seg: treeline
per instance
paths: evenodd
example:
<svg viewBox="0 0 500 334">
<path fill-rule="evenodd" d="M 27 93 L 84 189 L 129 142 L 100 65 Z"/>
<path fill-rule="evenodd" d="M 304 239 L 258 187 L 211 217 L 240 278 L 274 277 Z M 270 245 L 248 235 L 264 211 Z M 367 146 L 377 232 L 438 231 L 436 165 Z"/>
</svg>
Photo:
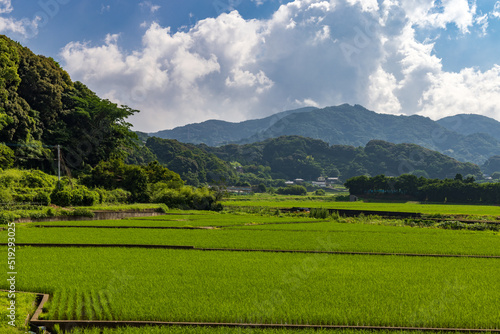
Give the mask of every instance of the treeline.
<svg viewBox="0 0 500 334">
<path fill-rule="evenodd" d="M 339 177 L 344 181 L 352 177 L 360 175 L 368 175 L 373 176 L 383 174 L 393 176 L 397 176 L 408 173 L 429 178 L 438 178 L 443 179 L 459 173 L 463 175 L 472 175 L 477 178 L 482 175 L 480 168 L 474 164 L 461 162 L 435 151 L 429 150 L 414 144 L 394 144 L 379 140 L 372 140 L 364 147 L 356 147 L 344 145 L 331 145 L 320 140 L 296 136 L 284 136 L 257 143 L 244 145 L 237 145 L 233 144 L 214 148 L 203 146 L 205 150 L 228 162 L 235 162 L 242 166 L 244 171 L 250 166 L 259 166 L 259 173 L 269 166 L 268 175 L 275 179 L 291 179 L 300 178 L 308 180 L 314 180 L 320 176 Z"/>
<path fill-rule="evenodd" d="M 396 176 L 407 173 L 428 178 L 441 178 L 452 177 L 456 174 L 471 175 L 479 179 L 482 175 L 480 168 L 472 163 L 463 163 L 444 155 L 413 144 L 394 144 L 378 140 L 371 141 L 364 147 L 357 147 L 342 145 L 330 145 L 323 141 L 297 136 L 286 136 L 246 145 L 233 144 L 220 147 L 210 147 L 203 144 L 197 145 L 181 143 L 176 140 L 155 138 L 140 134 L 139 148 L 132 151 L 126 161 L 130 163 L 141 164 L 156 160 L 171 170 L 177 173 L 190 185 L 197 186 L 205 184 L 250 185 L 264 184 L 268 187 L 283 187 L 285 181 L 299 178 L 307 180 L 316 180 L 319 176 L 338 177 L 344 181 L 354 176 L 363 175 L 369 176 L 382 174 Z"/>
<path fill-rule="evenodd" d="M 500 183 L 487 183 L 481 184 L 475 183 L 474 177 L 470 177 L 463 178 L 461 174 L 457 174 L 454 179 L 429 179 L 422 177 L 417 177 L 414 175 L 405 174 L 398 177 L 388 177 L 384 175 L 379 175 L 374 177 L 360 176 L 351 178 L 345 182 L 345 186 L 349 189 L 350 194 L 359 196 L 402 197 L 410 197 L 422 201 L 446 203 L 473 203 L 496 204 L 500 203 Z"/>
<path fill-rule="evenodd" d="M 102 162 L 89 174 L 84 176 L 77 180 L 65 177 L 59 182 L 55 176 L 49 175 L 38 170 L 27 170 L 11 169 L 0 171 L 0 203 L 33 203 L 46 206 L 52 204 L 65 207 L 72 206 L 92 206 L 98 204 L 144 203 L 162 203 L 172 208 L 208 210 L 219 210 L 223 208 L 217 202 L 222 194 L 207 188 L 197 188 L 186 186 L 180 176 L 155 162 L 142 166 L 125 164 L 119 160 L 111 160 L 107 162 Z"/>
<path fill-rule="evenodd" d="M 54 161 L 57 157 L 56 145 L 61 145 L 65 164 L 73 170 L 82 170 L 87 166 L 93 167 L 103 160 L 120 157 L 124 158 L 126 154 L 125 148 L 133 146 L 133 140 L 138 137 L 130 129 L 131 125 L 125 120 L 137 111 L 125 106 L 120 106 L 99 97 L 80 82 L 72 82 L 69 75 L 51 58 L 36 55 L 28 49 L 0 34 L 0 144 L 0 168 L 18 167 L 23 168 L 35 168 L 50 172 L 54 171 Z"/>
</svg>

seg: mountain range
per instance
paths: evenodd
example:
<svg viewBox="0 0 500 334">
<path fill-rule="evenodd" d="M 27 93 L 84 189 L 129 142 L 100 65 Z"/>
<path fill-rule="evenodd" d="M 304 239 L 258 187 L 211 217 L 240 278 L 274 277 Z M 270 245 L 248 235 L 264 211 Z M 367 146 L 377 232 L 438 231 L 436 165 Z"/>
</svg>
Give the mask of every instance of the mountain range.
<svg viewBox="0 0 500 334">
<path fill-rule="evenodd" d="M 500 122 L 484 116 L 463 114 L 444 118 L 437 121 L 419 115 L 401 116 L 375 113 L 359 105 L 342 104 L 338 106 L 328 107 L 320 109 L 311 107 L 282 112 L 266 118 L 235 123 L 213 120 L 148 134 L 152 136 L 168 139 L 176 139 L 182 142 L 212 146 L 219 146 L 230 143 L 245 144 L 258 142 L 271 138 L 294 135 L 318 139 L 333 145 L 341 145 L 364 146 L 372 140 L 381 140 L 397 144 L 402 143 L 413 143 L 447 155 L 461 161 L 482 164 L 492 156 L 500 154 Z"/>
</svg>

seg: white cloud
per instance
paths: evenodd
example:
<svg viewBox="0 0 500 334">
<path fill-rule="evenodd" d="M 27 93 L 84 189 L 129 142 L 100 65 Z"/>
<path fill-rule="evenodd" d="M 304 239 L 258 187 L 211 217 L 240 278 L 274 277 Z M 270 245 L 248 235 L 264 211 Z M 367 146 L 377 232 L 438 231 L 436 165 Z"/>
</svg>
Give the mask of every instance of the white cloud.
<svg viewBox="0 0 500 334">
<path fill-rule="evenodd" d="M 368 90 L 369 100 L 366 107 L 372 110 L 376 110 L 381 113 L 397 114 L 401 112 L 401 105 L 395 94 L 398 88 L 397 81 L 393 74 L 388 73 L 381 67 L 379 67 L 376 72 L 370 75 L 369 78 L 370 85 Z"/>
<path fill-rule="evenodd" d="M 500 1 L 497 1 L 495 4 L 493 9 L 491 13 L 490 12 L 491 17 L 496 18 L 500 18 Z"/>
<path fill-rule="evenodd" d="M 259 6 L 263 4 L 265 4 L 263 3 L 267 0 L 250 0 L 254 2 L 255 2 L 257 6 Z"/>
<path fill-rule="evenodd" d="M 274 85 L 273 81 L 268 78 L 263 71 L 259 71 L 256 75 L 248 71 L 243 71 L 239 69 L 236 69 L 232 71 L 231 75 L 226 78 L 226 86 L 230 87 L 234 87 L 249 88 L 256 87 L 255 92 L 259 94 L 269 89 Z"/>
<path fill-rule="evenodd" d="M 5 14 L 11 14 L 14 10 L 12 5 L 11 0 L 0 0 L 0 20 L 0 33 L 11 33 L 15 36 L 26 38 L 34 37 L 38 32 L 38 27 L 42 19 L 40 17 L 36 17 L 31 20 L 26 18 L 19 19 L 9 16 L 2 16 Z"/>
<path fill-rule="evenodd" d="M 307 98 L 301 101 L 297 100 L 295 100 L 295 102 L 296 106 L 299 107 L 310 107 L 310 106 L 319 108 L 320 106 L 317 102 L 311 99 L 307 99 Z"/>
<path fill-rule="evenodd" d="M 485 14 L 481 16 L 477 16 L 475 20 L 475 23 L 479 26 L 482 33 L 481 35 L 484 36 L 487 34 L 488 27 L 489 25 L 488 18 L 488 14 Z"/>
<path fill-rule="evenodd" d="M 13 11 L 13 6 L 12 8 L 11 0 L 0 0 L 0 14 L 9 13 Z"/>
<path fill-rule="evenodd" d="M 464 33 L 469 32 L 469 28 L 473 25 L 477 7 L 475 3 L 469 4 L 469 0 L 442 0 L 440 3 L 433 0 L 401 0 L 401 6 L 405 11 L 411 22 L 419 26 L 437 28 L 445 28 L 449 24 L 454 24 Z"/>
<path fill-rule="evenodd" d="M 484 15 L 477 15 L 475 5 L 461 0 L 444 0 L 438 3 L 431 0 L 385 0 L 380 2 L 367 0 L 296 0 L 281 6 L 268 20 L 246 20 L 236 11 L 199 21 L 191 28 L 175 32 L 157 23 L 146 25 L 141 46 L 132 51 L 121 50 L 119 35 L 108 35 L 100 45 L 76 42 L 69 43 L 60 53 L 66 68 L 74 79 L 83 81 L 101 95 L 140 110 L 140 114 L 131 119 L 137 130 L 154 131 L 213 118 L 235 121 L 267 116 L 271 113 L 307 105 L 322 106 L 346 103 L 361 104 L 379 112 L 399 114 L 420 113 L 437 119 L 451 112 L 475 112 L 500 117 L 499 68 L 488 70 L 465 69 L 458 73 L 447 73 L 434 53 L 435 41 L 417 39 L 419 29 L 432 29 L 435 35 L 452 23 L 464 34 L 474 25 L 486 29 Z"/>
<path fill-rule="evenodd" d="M 461 113 L 479 113 L 483 115 L 495 118 L 500 120 L 500 66 L 496 65 L 491 69 L 485 72 L 472 68 L 466 68 L 457 73 L 445 73 L 445 72 L 429 76 L 432 84 L 427 91 L 423 94 L 420 102 L 422 111 L 421 114 L 435 119 Z"/>
<path fill-rule="evenodd" d="M 10 17 L 0 17 L 0 33 L 13 33 L 14 35 L 18 35 L 23 38 L 27 38 L 34 37 L 38 32 L 38 25 L 41 19 L 37 17 L 32 20 L 24 19 L 18 20 L 14 18 Z"/>
<path fill-rule="evenodd" d="M 100 14 L 102 14 L 106 12 L 109 12 L 111 10 L 111 6 L 110 5 L 106 5 L 102 4 L 101 7 Z"/>
<path fill-rule="evenodd" d="M 144 8 L 146 8 L 152 13 L 154 13 L 158 11 L 158 10 L 162 7 L 158 5 L 154 5 L 151 1 L 146 1 L 139 3 L 139 5 Z"/>
<path fill-rule="evenodd" d="M 363 11 L 371 12 L 375 12 L 379 10 L 379 8 L 377 0 L 348 0 L 346 1 L 352 5 L 360 5 Z"/>
</svg>

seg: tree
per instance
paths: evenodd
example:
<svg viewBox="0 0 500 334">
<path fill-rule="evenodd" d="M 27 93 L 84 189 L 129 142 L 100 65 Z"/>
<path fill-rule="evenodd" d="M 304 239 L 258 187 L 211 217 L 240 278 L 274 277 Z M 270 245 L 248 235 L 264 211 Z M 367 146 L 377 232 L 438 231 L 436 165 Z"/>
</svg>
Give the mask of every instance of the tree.
<svg viewBox="0 0 500 334">
<path fill-rule="evenodd" d="M 14 161 L 14 153 L 10 148 L 3 144 L 0 144 L 0 168 L 4 169 L 9 168 L 13 165 Z"/>
<path fill-rule="evenodd" d="M 277 192 L 278 194 L 289 195 L 305 195 L 307 194 L 307 190 L 304 186 L 296 185 L 291 185 L 293 186 L 282 187 L 278 188 Z"/>
<path fill-rule="evenodd" d="M 367 193 L 370 189 L 370 184 L 369 179 L 367 176 L 363 175 L 359 176 L 348 179 L 344 184 L 346 188 L 348 188 L 351 195 L 361 195 Z"/>
<path fill-rule="evenodd" d="M 325 190 L 321 189 L 319 189 L 315 191 L 315 195 L 320 196 L 324 196 L 326 194 Z"/>
<path fill-rule="evenodd" d="M 163 166 L 157 161 L 152 161 L 147 166 L 143 167 L 147 174 L 149 183 L 165 182 L 172 188 L 179 188 L 184 185 L 184 181 L 181 179 L 180 175 L 174 172 Z"/>
<path fill-rule="evenodd" d="M 257 187 L 257 191 L 260 193 L 266 193 L 267 189 L 267 188 L 264 183 L 260 183 Z"/>
</svg>

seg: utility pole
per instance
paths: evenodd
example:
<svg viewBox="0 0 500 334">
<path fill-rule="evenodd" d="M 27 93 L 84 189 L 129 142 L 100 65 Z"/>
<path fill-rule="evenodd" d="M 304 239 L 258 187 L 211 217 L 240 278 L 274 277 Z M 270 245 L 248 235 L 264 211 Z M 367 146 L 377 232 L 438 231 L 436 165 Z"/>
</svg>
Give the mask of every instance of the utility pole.
<svg viewBox="0 0 500 334">
<path fill-rule="evenodd" d="M 58 157 L 58 180 L 60 183 L 60 165 L 61 159 L 60 150 L 60 146 L 58 143 L 57 147 Z"/>
</svg>

